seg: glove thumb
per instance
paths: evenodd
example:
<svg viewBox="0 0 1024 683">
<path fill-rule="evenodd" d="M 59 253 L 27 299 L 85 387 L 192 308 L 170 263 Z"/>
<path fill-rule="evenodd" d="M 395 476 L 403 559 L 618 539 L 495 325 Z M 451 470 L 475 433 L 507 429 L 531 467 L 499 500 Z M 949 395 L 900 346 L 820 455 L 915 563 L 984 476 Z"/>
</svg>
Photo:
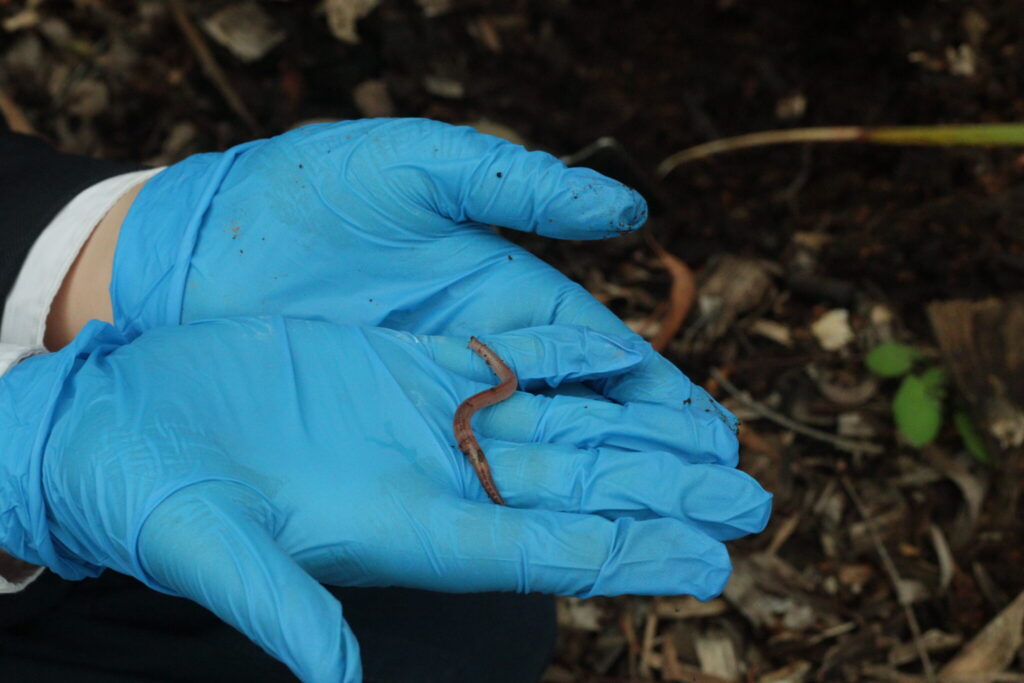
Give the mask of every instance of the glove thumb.
<svg viewBox="0 0 1024 683">
<path fill-rule="evenodd" d="M 179 490 L 160 503 L 145 521 L 138 540 L 138 561 L 143 574 L 140 578 L 159 591 L 186 597 L 204 606 L 290 668 L 304 682 L 356 683 L 362 679 L 358 642 L 344 620 L 340 603 L 278 546 L 273 537 L 276 516 L 271 505 L 259 493 L 243 485 L 211 480 Z"/>
</svg>

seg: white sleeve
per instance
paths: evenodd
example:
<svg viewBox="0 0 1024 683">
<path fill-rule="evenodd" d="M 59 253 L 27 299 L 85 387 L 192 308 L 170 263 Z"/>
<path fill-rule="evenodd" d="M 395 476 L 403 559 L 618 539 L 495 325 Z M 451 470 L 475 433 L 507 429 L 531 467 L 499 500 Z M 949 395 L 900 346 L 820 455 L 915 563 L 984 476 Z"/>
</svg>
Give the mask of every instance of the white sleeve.
<svg viewBox="0 0 1024 683">
<path fill-rule="evenodd" d="M 163 169 L 156 168 L 122 174 L 108 178 L 87 188 L 74 197 L 50 222 L 33 244 L 7 298 L 0 327 L 0 342 L 28 346 L 42 346 L 49 309 L 71 266 L 94 229 L 120 198 L 136 186 Z"/>
<path fill-rule="evenodd" d="M 40 566 L 35 572 L 29 575 L 24 579 L 17 582 L 11 582 L 0 575 L 0 595 L 16 593 L 21 591 L 27 586 L 38 578 L 46 568 Z"/>
<path fill-rule="evenodd" d="M 0 343 L 0 377 L 4 374 L 14 365 L 25 358 L 46 351 L 41 345 L 37 346 L 23 346 L 5 343 Z"/>
</svg>

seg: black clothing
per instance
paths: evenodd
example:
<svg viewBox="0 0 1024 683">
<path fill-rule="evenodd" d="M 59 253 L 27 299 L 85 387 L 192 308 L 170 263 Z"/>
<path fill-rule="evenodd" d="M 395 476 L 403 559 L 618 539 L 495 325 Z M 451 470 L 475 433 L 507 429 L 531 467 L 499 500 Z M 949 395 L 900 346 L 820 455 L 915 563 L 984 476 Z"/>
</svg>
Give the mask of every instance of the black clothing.
<svg viewBox="0 0 1024 683">
<path fill-rule="evenodd" d="M 39 683 L 113 683 L 172 682 L 275 683 L 296 680 L 287 668 L 212 614 L 191 601 L 158 593 L 129 577 L 109 571 L 99 578 L 69 583 L 48 572 L 21 593 L 0 596 L 0 680 Z M 397 588 L 378 589 L 330 589 L 342 602 L 344 615 L 359 640 L 366 682 L 518 683 L 538 680 L 551 657 L 555 634 L 553 601 L 549 596 L 496 593 L 453 595 Z"/>
<path fill-rule="evenodd" d="M 84 189 L 111 176 L 142 169 L 142 166 L 104 161 L 86 157 L 59 153 L 39 138 L 9 132 L 0 115 L 0 301 L 5 300 L 13 287 L 15 280 L 32 244 L 60 209 Z"/>
</svg>

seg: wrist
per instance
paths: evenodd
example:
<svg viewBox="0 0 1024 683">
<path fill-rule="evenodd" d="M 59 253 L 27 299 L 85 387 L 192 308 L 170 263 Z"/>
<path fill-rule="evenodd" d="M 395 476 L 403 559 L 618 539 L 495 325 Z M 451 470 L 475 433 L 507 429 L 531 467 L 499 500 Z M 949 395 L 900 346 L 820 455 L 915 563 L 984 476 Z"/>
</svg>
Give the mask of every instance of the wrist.
<svg viewBox="0 0 1024 683">
<path fill-rule="evenodd" d="M 109 292 L 114 254 L 122 224 L 135 199 L 145 183 L 140 183 L 120 198 L 99 222 L 82 248 L 67 274 L 51 305 L 47 318 L 44 342 L 47 349 L 54 351 L 64 347 L 73 339 L 89 320 L 95 319 L 113 323 L 113 316 Z"/>
</svg>

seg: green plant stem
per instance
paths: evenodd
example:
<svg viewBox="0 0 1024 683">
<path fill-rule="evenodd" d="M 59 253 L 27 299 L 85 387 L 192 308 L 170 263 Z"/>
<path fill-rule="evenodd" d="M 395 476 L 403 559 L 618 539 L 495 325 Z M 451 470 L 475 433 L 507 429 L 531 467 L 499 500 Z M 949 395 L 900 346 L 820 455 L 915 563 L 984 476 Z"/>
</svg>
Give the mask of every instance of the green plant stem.
<svg viewBox="0 0 1024 683">
<path fill-rule="evenodd" d="M 851 126 L 804 128 L 764 131 L 711 141 L 672 154 L 660 163 L 657 170 L 659 176 L 664 177 L 681 165 L 723 153 L 761 146 L 801 143 L 845 143 L 856 142 L 868 144 L 919 146 L 1024 146 L 1024 124 L 1011 123 L 1007 124 L 957 124 L 926 126 L 895 126 L 873 127 Z"/>
</svg>

